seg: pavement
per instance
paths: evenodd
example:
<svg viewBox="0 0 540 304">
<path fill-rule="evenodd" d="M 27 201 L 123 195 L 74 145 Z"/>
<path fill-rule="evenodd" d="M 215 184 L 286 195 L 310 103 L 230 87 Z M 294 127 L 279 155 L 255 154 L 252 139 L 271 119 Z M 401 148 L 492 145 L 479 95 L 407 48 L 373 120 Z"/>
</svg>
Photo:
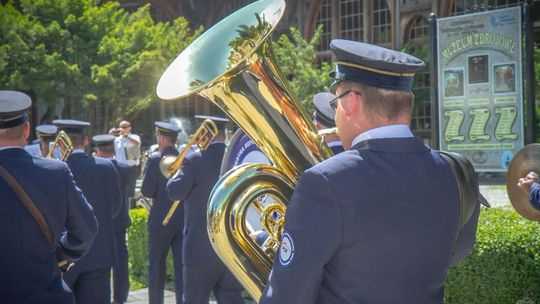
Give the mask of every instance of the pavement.
<svg viewBox="0 0 540 304">
<path fill-rule="evenodd" d="M 504 176 L 485 176 L 479 175 L 480 187 L 480 191 L 488 201 L 494 208 L 511 206 L 506 190 L 506 186 L 504 180 Z M 130 304 L 148 304 L 148 288 L 138 290 L 130 291 L 127 303 Z M 165 293 L 165 304 L 175 304 L 175 296 L 174 292 L 166 290 Z M 217 304 L 216 300 L 210 300 L 208 304 Z"/>
</svg>

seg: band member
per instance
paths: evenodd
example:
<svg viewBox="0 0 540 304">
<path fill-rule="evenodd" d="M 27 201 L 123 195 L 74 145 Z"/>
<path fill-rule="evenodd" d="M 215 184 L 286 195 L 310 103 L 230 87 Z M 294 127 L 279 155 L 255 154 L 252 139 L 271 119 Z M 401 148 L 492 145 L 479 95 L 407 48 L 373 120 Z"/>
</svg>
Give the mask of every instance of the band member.
<svg viewBox="0 0 540 304">
<path fill-rule="evenodd" d="M 176 209 L 167 225 L 163 225 L 163 221 L 174 202 L 167 197 L 165 190 L 167 180 L 160 172 L 160 162 L 161 158 L 168 155 L 177 156 L 179 153 L 175 146 L 176 139 L 180 129 L 172 124 L 159 121 L 155 122 L 158 151 L 151 154 L 148 158 L 141 189 L 143 195 L 153 200 L 148 221 L 148 239 L 149 261 L 148 287 L 150 304 L 160 304 L 164 302 L 164 291 L 166 275 L 166 259 L 169 248 L 172 248 L 175 279 L 175 286 L 176 302 L 181 304 L 183 286 L 182 261 L 182 231 L 184 224 L 184 218 L 183 203 Z"/>
<path fill-rule="evenodd" d="M 268 284 L 259 303 L 443 303 L 444 282 L 449 267 L 468 254 L 473 245 L 482 197 L 476 191 L 472 201 L 473 213 L 466 225 L 460 226 L 462 203 L 460 197 L 459 184 L 449 164 L 435 151 L 426 146 L 421 138 L 414 137 L 409 127 L 413 102 L 412 86 L 414 73 L 425 65 L 417 58 L 400 52 L 364 43 L 344 40 L 333 40 L 330 46 L 336 57 L 336 71 L 332 73 L 336 98 L 330 102 L 336 110 L 336 122 L 345 151 L 305 171 L 300 177 L 286 212 L 286 221 L 279 251 L 276 255 Z"/>
<path fill-rule="evenodd" d="M 214 185 L 218 180 L 225 147 L 224 141 L 225 135 L 224 130 L 228 120 L 224 118 L 205 116 L 194 116 L 199 120 L 211 119 L 215 122 L 219 130 L 217 135 L 207 149 L 187 155 L 184 160 L 180 171 L 167 182 L 167 192 L 171 200 L 181 200 L 185 210 L 185 223 L 183 249 L 184 256 L 184 293 L 183 304 L 189 304 L 208 303 L 211 290 L 213 291 L 218 303 L 244 303 L 241 296 L 242 288 L 218 257 L 214 251 L 209 240 L 206 224 L 206 214 L 209 195 Z"/>
<path fill-rule="evenodd" d="M 52 123 L 68 134 L 72 142 L 74 150 L 66 161 L 73 173 L 75 180 L 80 187 L 95 211 L 99 225 L 97 235 L 88 253 L 64 274 L 64 279 L 74 293 L 77 304 L 92 303 L 110 303 L 110 268 L 117 265 L 116 244 L 113 223 L 113 219 L 119 215 L 122 205 L 121 191 L 118 172 L 110 161 L 97 157 L 93 157 L 85 154 L 85 150 L 88 145 L 88 138 L 86 134 L 86 130 L 90 123 L 76 120 L 56 120 Z"/>
<path fill-rule="evenodd" d="M 314 95 L 313 100 L 314 112 L 313 119 L 316 126 L 318 130 L 332 128 L 336 127 L 334 117 L 336 111 L 329 105 L 329 101 L 335 98 L 334 94 L 327 92 L 322 92 Z M 333 135 L 326 135 L 324 138 L 326 143 L 330 148 L 334 154 L 334 155 L 344 151 L 343 146 L 340 141 L 339 136 Z"/>
<path fill-rule="evenodd" d="M 9 173 L 0 175 L 0 195 L 3 209 L 0 213 L 1 242 L 4 247 L 0 254 L 0 268 L 2 272 L 0 279 L 0 303 L 73 303 L 74 299 L 72 293 L 62 280 L 61 272 L 57 265 L 59 261 L 75 262 L 83 256 L 91 246 L 98 228 L 94 212 L 81 191 L 76 185 L 70 170 L 65 163 L 55 160 L 33 157 L 22 148 L 30 133 L 30 126 L 26 112 L 31 104 L 31 99 L 25 94 L 15 91 L 0 91 L 0 165 Z M 16 190 L 5 178 L 9 174 L 22 190 Z M 30 198 L 25 203 L 36 208 L 38 213 L 30 211 L 21 197 L 26 195 Z M 44 226 L 40 226 L 34 215 L 42 217 Z"/>
<path fill-rule="evenodd" d="M 27 150 L 31 155 L 38 156 L 46 157 L 49 153 L 49 149 L 50 143 L 54 141 L 56 136 L 57 130 L 56 126 L 52 125 L 40 125 L 35 128 L 37 139 L 34 144 L 29 145 L 25 146 L 25 150 Z"/>
<path fill-rule="evenodd" d="M 126 234 L 127 228 L 132 224 L 129 216 L 128 195 L 128 186 L 132 177 L 130 166 L 124 163 L 120 163 L 114 158 L 115 154 L 114 143 L 115 135 L 103 134 L 97 135 L 92 138 L 96 146 L 96 156 L 110 160 L 116 168 L 120 178 L 120 186 L 122 194 L 122 205 L 121 210 L 118 216 L 114 218 L 114 225 L 118 262 L 117 266 L 113 267 L 113 303 L 123 303 L 127 301 L 129 290 L 129 277 L 128 254 L 128 250 L 126 242 Z"/>
</svg>

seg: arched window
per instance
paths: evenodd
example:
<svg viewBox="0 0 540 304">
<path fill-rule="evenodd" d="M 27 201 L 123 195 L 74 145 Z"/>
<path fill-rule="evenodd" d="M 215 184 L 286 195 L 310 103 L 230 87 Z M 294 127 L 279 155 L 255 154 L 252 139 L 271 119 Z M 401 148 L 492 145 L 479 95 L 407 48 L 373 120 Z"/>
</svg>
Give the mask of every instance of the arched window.
<svg viewBox="0 0 540 304">
<path fill-rule="evenodd" d="M 373 39 L 373 43 L 380 45 L 388 46 L 392 40 L 392 34 L 391 17 L 390 10 L 387 4 L 386 0 L 374 0 L 373 3 L 372 19 Z"/>
</svg>

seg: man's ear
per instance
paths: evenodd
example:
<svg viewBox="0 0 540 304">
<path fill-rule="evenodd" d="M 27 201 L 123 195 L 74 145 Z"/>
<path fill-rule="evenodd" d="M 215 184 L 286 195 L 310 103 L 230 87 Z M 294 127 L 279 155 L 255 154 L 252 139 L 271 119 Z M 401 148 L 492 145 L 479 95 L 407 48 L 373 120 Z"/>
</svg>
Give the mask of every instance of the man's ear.
<svg viewBox="0 0 540 304">
<path fill-rule="evenodd" d="M 361 97 L 362 96 L 351 91 L 350 96 L 343 98 L 339 101 L 341 106 L 343 110 L 347 116 L 351 116 L 358 111 L 361 101 L 362 103 Z"/>
<path fill-rule="evenodd" d="M 29 139 L 30 133 L 30 124 L 29 122 L 25 122 L 24 126 L 23 127 L 23 135 L 25 140 L 27 141 Z"/>
</svg>

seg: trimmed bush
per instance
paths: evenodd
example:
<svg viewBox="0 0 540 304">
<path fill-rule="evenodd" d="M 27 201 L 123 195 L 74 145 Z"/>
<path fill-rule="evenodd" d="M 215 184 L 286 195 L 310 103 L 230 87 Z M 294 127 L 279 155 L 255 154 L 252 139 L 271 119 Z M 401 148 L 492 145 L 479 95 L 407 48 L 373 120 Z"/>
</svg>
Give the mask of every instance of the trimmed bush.
<svg viewBox="0 0 540 304">
<path fill-rule="evenodd" d="M 503 209 L 497 208 L 487 209 L 483 208 L 480 217 L 476 246 L 468 257 L 461 262 L 457 267 L 450 269 L 445 286 L 445 303 L 452 304 L 472 303 L 477 304 L 491 304 L 540 303 L 540 231 L 538 223 L 525 220 L 512 209 Z M 128 230 L 128 242 L 131 277 L 142 283 L 147 284 L 148 253 L 147 248 L 147 234 L 146 223 L 149 213 L 144 209 L 134 209 L 129 212 L 133 223 Z M 167 260 L 167 279 L 172 281 L 173 275 L 172 259 L 170 253 Z"/>
<path fill-rule="evenodd" d="M 458 265 L 450 270 L 445 286 L 445 303 L 453 304 L 464 303 L 486 304 L 525 303 L 540 303 L 540 231 L 538 223 L 524 219 L 512 209 L 504 209 L 494 208 L 488 209 L 482 208 L 477 235 L 476 245 L 471 254 Z"/>
<path fill-rule="evenodd" d="M 131 277 L 145 286 L 147 286 L 148 276 L 148 240 L 147 221 L 149 213 L 146 209 L 142 208 L 130 209 L 130 215 L 132 223 L 127 232 L 127 237 L 130 273 Z M 167 273 L 167 280 L 172 280 L 174 277 L 174 273 L 171 250 L 169 252 L 166 263 Z"/>
</svg>

